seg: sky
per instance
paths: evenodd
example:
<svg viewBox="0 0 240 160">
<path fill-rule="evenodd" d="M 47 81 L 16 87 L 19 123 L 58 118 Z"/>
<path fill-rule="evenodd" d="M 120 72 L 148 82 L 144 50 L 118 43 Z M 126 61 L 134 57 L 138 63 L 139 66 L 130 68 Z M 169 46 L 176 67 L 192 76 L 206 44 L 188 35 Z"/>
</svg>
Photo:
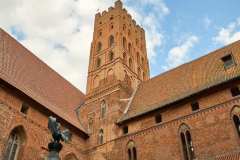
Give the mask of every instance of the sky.
<svg viewBox="0 0 240 160">
<path fill-rule="evenodd" d="M 145 30 L 148 56 L 150 63 L 150 68 L 151 78 L 204 55 L 208 53 L 240 39 L 240 12 L 239 8 L 240 4 L 240 0 L 123 0 L 124 6 L 132 16 Z M 98 11 L 102 11 L 113 5 L 116 0 L 40 0 L 6 0 L 0 0 L 0 27 L 9 33 L 38 57 L 75 86 L 85 93 L 86 88 L 87 72 L 90 50 L 90 44 L 92 40 L 93 32 L 94 16 Z"/>
</svg>

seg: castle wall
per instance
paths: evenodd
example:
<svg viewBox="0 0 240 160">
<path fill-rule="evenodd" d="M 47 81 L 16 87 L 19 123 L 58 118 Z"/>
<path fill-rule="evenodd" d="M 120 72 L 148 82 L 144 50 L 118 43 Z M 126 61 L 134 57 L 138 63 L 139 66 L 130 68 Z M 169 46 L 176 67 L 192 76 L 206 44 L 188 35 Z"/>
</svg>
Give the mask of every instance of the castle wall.
<svg viewBox="0 0 240 160">
<path fill-rule="evenodd" d="M 8 88 L 5 84 L 5 86 L 1 85 L 0 90 L 0 151 L 0 159 L 2 159 L 6 151 L 7 142 L 10 134 L 13 129 L 20 126 L 24 129 L 25 134 L 23 146 L 19 153 L 19 160 L 43 160 L 48 153 L 46 149 L 48 144 L 52 138 L 50 133 L 47 128 L 48 120 L 48 116 L 55 115 L 43 110 L 41 106 L 12 88 Z M 73 134 L 72 141 L 68 144 L 65 143 L 60 155 L 63 159 L 67 154 L 71 153 L 75 154 L 80 160 L 86 158 L 82 152 L 85 147 L 85 140 L 81 137 L 76 129 L 74 129 L 65 122 L 60 120 L 63 125 L 62 128 L 69 128 Z M 30 107 L 26 115 L 20 112 L 21 108 L 23 102 L 27 103 Z"/>
</svg>

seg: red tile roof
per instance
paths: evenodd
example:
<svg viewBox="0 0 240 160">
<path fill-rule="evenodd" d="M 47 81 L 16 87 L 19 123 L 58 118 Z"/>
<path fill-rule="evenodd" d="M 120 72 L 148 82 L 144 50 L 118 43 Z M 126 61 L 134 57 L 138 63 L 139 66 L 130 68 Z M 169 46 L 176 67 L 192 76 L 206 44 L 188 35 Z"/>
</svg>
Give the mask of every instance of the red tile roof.
<svg viewBox="0 0 240 160">
<path fill-rule="evenodd" d="M 51 111 L 71 124 L 84 132 L 83 128 L 78 121 L 75 109 L 77 107 L 84 102 L 85 96 L 83 93 L 72 85 L 38 58 L 32 53 L 24 47 L 18 42 L 4 31 L 0 28 L 0 78 L 21 91 Z"/>
<path fill-rule="evenodd" d="M 223 82 L 240 76 L 240 40 L 230 45 L 215 51 L 209 54 L 191 62 L 182 65 L 178 67 L 153 78 L 140 84 L 128 110 L 126 114 L 124 114 L 118 122 L 121 123 L 132 118 L 145 114 L 149 112 L 168 105 L 172 103 L 185 98 L 200 91 L 204 90 L 210 87 L 214 86 Z M 221 59 L 223 56 L 229 54 L 231 52 L 237 65 L 231 68 L 226 70 Z"/>
</svg>

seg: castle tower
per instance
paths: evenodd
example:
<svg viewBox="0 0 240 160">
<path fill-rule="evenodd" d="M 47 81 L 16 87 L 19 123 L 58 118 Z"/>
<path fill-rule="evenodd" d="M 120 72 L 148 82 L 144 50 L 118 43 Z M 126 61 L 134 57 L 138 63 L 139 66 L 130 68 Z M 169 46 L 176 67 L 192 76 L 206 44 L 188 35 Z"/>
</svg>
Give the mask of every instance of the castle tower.
<svg viewBox="0 0 240 160">
<path fill-rule="evenodd" d="M 122 135 L 123 135 L 123 128 L 116 125 L 117 120 L 121 117 L 138 84 L 149 79 L 149 65 L 146 50 L 145 33 L 143 29 L 138 25 L 136 23 L 123 7 L 121 1 L 116 1 L 114 7 L 108 8 L 108 11 L 104 11 L 95 15 L 95 20 L 93 38 L 91 45 L 88 74 L 87 89 L 87 93 L 85 103 L 79 107 L 79 116 L 83 125 L 88 131 L 90 135 L 89 142 L 89 148 L 96 147 L 103 153 L 107 153 L 109 148 L 108 146 L 110 141 Z M 97 155 L 98 149 L 91 154 L 98 157 L 97 159 L 101 159 Z"/>
<path fill-rule="evenodd" d="M 108 8 L 108 11 L 104 11 L 95 15 L 95 22 L 94 27 L 93 40 L 91 44 L 91 51 L 90 56 L 88 73 L 87 90 L 87 94 L 94 92 L 95 90 L 99 91 L 103 86 L 106 87 L 108 83 L 119 82 L 123 82 L 127 80 L 129 82 L 129 86 L 133 89 L 141 82 L 149 79 L 149 67 L 147 55 L 146 50 L 145 33 L 144 29 L 137 25 L 135 20 L 127 13 L 126 9 L 123 9 L 122 2 L 119 0 L 115 2 L 115 6 Z"/>
</svg>

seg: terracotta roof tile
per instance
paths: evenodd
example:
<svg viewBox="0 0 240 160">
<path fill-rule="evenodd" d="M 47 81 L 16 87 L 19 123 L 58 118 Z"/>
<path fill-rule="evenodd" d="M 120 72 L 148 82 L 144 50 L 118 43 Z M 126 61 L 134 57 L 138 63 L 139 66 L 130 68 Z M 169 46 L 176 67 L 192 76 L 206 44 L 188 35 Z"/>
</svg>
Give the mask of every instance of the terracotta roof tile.
<svg viewBox="0 0 240 160">
<path fill-rule="evenodd" d="M 65 120 L 71 124 L 84 132 L 83 127 L 79 123 L 74 109 L 84 102 L 85 96 L 83 93 L 72 85 L 66 80 L 48 66 L 13 38 L 4 31 L 0 29 L 0 78 L 21 91 L 39 103 Z"/>
<path fill-rule="evenodd" d="M 159 75 L 147 81 L 140 84 L 127 113 L 123 115 L 119 121 L 119 123 L 137 116 L 144 114 L 148 112 L 165 106 L 173 102 L 177 101 L 200 91 L 233 78 L 240 76 L 240 40 L 230 45 L 215 51 L 209 54 L 191 62 L 182 65 L 176 68 Z M 221 58 L 231 52 L 236 63 L 235 66 L 229 69 L 225 69 Z"/>
</svg>

